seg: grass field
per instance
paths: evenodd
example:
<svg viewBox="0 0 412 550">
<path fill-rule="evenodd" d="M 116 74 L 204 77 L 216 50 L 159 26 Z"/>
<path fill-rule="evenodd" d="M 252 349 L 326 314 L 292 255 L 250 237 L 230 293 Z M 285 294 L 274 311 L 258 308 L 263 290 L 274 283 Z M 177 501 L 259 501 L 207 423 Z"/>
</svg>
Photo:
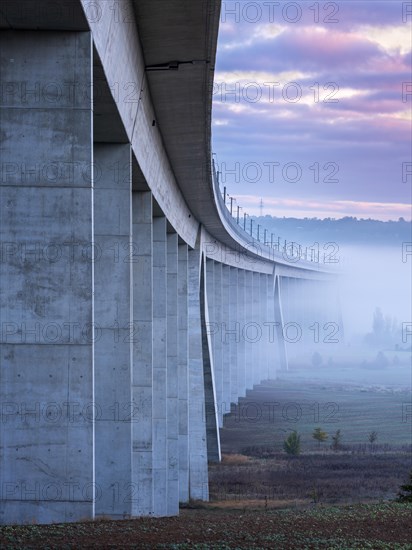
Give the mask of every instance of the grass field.
<svg viewBox="0 0 412 550">
<path fill-rule="evenodd" d="M 412 408 L 410 387 L 402 381 L 392 378 L 393 384 L 389 386 L 376 383 L 368 384 L 362 378 L 363 374 L 356 369 L 355 378 L 349 369 L 321 378 L 322 372 L 294 371 L 283 373 L 279 379 L 262 384 L 247 393 L 224 419 L 224 426 L 220 432 L 224 461 L 220 464 L 210 465 L 210 486 L 212 500 L 227 505 L 239 507 L 254 500 L 269 508 L 290 507 L 299 508 L 319 504 L 344 504 L 385 501 L 396 498 L 400 484 L 405 483 L 412 468 Z M 283 449 L 283 441 L 295 429 L 301 437 L 301 454 L 295 457 L 286 454 Z M 317 426 L 329 434 L 328 440 L 319 444 L 311 435 Z M 338 429 L 343 438 L 338 451 L 331 449 L 331 439 Z M 372 431 L 377 432 L 377 439 L 372 445 L 368 438 Z"/>
<path fill-rule="evenodd" d="M 377 432 L 376 450 L 391 450 L 402 448 L 407 449 L 412 443 L 412 404 L 410 387 L 403 385 L 390 387 L 379 384 L 368 384 L 342 379 L 320 381 L 320 377 L 314 381 L 303 378 L 301 372 L 283 373 L 278 380 L 255 386 L 254 390 L 248 392 L 246 397 L 241 399 L 236 407 L 232 406 L 232 413 L 225 416 L 224 426 L 221 432 L 222 451 L 226 453 L 242 453 L 245 448 L 256 445 L 272 446 L 278 451 L 282 450 L 283 441 L 291 430 L 297 430 L 301 435 L 303 451 L 318 450 L 318 443 L 311 437 L 315 427 L 320 427 L 329 434 L 329 440 L 320 446 L 328 449 L 333 434 L 340 428 L 343 446 L 368 445 L 368 436 L 373 431 Z"/>
<path fill-rule="evenodd" d="M 351 453 L 346 452 L 332 453 L 304 453 L 296 457 L 290 457 L 281 453 L 273 453 L 267 458 L 248 457 L 244 455 L 226 455 L 221 465 L 210 465 L 210 491 L 212 502 L 218 502 L 228 506 L 239 508 L 247 507 L 254 501 L 267 508 L 306 508 L 319 504 L 325 505 L 335 504 L 344 505 L 385 501 L 395 499 L 401 484 L 405 483 L 411 468 L 410 453 Z"/>
</svg>

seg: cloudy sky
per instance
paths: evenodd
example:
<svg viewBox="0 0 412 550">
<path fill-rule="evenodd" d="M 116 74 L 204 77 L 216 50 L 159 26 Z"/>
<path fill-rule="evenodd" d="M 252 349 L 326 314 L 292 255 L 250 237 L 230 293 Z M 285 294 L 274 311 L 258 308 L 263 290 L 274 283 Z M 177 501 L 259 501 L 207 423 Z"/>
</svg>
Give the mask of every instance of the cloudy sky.
<svg viewBox="0 0 412 550">
<path fill-rule="evenodd" d="M 411 219 L 412 151 L 412 2 L 392 1 L 289 2 L 258 2 L 223 0 L 214 90 L 213 119 L 213 149 L 220 173 L 221 183 L 249 214 L 259 214 L 259 204 L 262 196 L 265 214 L 305 217 L 342 217 L 346 215 L 379 219 Z"/>
</svg>

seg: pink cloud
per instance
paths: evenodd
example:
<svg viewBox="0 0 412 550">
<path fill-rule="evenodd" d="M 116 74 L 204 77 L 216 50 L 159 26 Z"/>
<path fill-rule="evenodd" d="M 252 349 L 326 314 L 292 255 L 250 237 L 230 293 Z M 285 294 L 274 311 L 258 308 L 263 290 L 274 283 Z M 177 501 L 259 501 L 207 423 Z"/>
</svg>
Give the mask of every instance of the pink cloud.
<svg viewBox="0 0 412 550">
<path fill-rule="evenodd" d="M 230 109 L 231 105 L 214 100 L 214 115 L 228 122 L 226 126 L 214 127 L 213 148 L 220 159 L 228 164 L 254 162 L 263 166 L 265 162 L 279 161 L 280 168 L 290 162 L 297 162 L 302 168 L 302 180 L 293 184 L 283 178 L 280 170 L 273 182 L 264 176 L 251 188 L 247 178 L 240 177 L 227 182 L 229 192 L 235 195 L 255 192 L 268 202 L 278 199 L 286 202 L 270 203 L 275 214 L 329 217 L 352 215 L 383 219 L 403 217 L 410 219 L 410 177 L 406 185 L 402 175 L 402 165 L 411 161 L 411 122 L 409 116 L 412 97 L 402 102 L 402 83 L 411 81 L 411 52 L 404 53 L 409 46 L 399 9 L 401 3 L 390 1 L 375 2 L 372 10 L 370 2 L 339 2 L 339 24 L 331 25 L 314 24 L 312 11 L 302 2 L 304 17 L 298 25 L 282 23 L 282 33 L 264 31 L 259 37 L 256 26 L 239 23 L 237 35 L 232 34 L 236 25 L 224 30 L 227 42 L 236 43 L 234 48 L 218 51 L 218 72 L 250 74 L 261 72 L 280 80 L 276 75 L 295 71 L 303 76 L 297 83 L 302 87 L 303 101 L 289 103 L 282 96 L 283 81 L 276 91 L 276 102 L 269 103 L 262 81 L 263 101 L 254 104 L 241 99 L 239 110 Z M 314 182 L 313 173 L 308 169 L 315 161 L 323 165 L 331 160 L 339 165 L 338 183 L 327 186 L 322 176 L 320 183 Z M 338 103 L 325 103 L 322 96 L 323 86 L 330 82 L 336 83 L 343 92 Z M 314 101 L 313 84 L 318 83 L 321 94 L 320 101 Z"/>
</svg>

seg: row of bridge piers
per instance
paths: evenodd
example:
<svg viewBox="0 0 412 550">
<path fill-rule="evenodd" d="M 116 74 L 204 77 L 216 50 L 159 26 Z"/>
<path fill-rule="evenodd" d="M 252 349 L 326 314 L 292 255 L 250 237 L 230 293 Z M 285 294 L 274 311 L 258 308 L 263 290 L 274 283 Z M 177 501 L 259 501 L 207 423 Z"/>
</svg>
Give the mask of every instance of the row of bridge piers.
<svg viewBox="0 0 412 550">
<path fill-rule="evenodd" d="M 171 227 L 149 190 L 133 190 L 131 151 L 128 145 L 94 144 L 94 156 L 102 170 L 102 177 L 93 188 L 93 201 L 85 205 L 74 189 L 66 203 L 55 200 L 55 189 L 43 188 L 37 201 L 33 202 L 25 222 L 33 224 L 34 235 L 22 257 L 20 248 L 9 248 L 5 260 L 10 321 L 3 333 L 2 356 L 1 488 L 2 492 L 1 522 L 8 523 L 68 521 L 96 517 L 164 516 L 178 514 L 179 504 L 192 500 L 208 500 L 208 462 L 221 459 L 219 430 L 232 404 L 263 380 L 276 379 L 277 372 L 288 369 L 288 354 L 301 343 L 303 329 L 315 318 L 308 295 L 325 283 L 278 275 L 258 260 L 225 253 L 228 264 L 218 260 L 214 240 L 200 227 L 195 247 L 188 246 Z M 32 285 L 38 285 L 39 273 L 53 283 L 61 307 L 45 312 L 39 325 L 36 315 L 24 315 L 18 306 L 20 294 L 25 290 L 30 269 L 33 274 Z M 55 241 L 53 250 L 46 241 L 38 242 L 40 208 L 47 227 L 67 218 L 76 243 L 70 253 L 53 262 L 51 255 L 68 234 Z M 123 176 L 118 190 L 103 175 L 118 161 L 130 167 L 129 178 Z M 33 189 L 2 188 L 16 199 L 17 212 L 28 201 Z M 14 213 L 3 218 L 12 233 Z M 35 308 L 39 300 L 39 289 L 29 298 Z M 87 228 L 90 242 L 76 232 Z M 47 248 L 50 258 L 38 254 Z"/>
<path fill-rule="evenodd" d="M 322 328 L 330 319 L 325 312 L 326 286 L 332 278 L 316 266 L 291 265 L 249 250 L 246 236 L 232 237 L 214 202 L 211 176 L 198 167 L 201 163 L 211 164 L 208 143 L 210 139 L 211 71 L 216 43 L 219 2 L 106 0 L 61 2 L 61 7 L 70 8 L 70 18 L 63 18 L 40 0 L 33 20 L 26 9 L 34 3 L 18 0 L 1 4 L 2 87 L 0 101 L 2 159 L 0 189 L 1 260 L 0 265 L 0 524 L 69 522 L 100 517 L 165 516 L 178 514 L 180 503 L 208 499 L 208 462 L 221 460 L 219 430 L 229 409 L 255 385 L 288 368 L 288 355 L 308 337 L 300 334 L 315 322 Z M 211 60 L 149 76 L 148 68 L 186 55 L 187 49 L 193 59 Z M 119 3 L 128 17 L 118 16 Z M 90 15 L 92 3 L 100 18 Z M 156 34 L 169 40 L 152 39 Z"/>
</svg>

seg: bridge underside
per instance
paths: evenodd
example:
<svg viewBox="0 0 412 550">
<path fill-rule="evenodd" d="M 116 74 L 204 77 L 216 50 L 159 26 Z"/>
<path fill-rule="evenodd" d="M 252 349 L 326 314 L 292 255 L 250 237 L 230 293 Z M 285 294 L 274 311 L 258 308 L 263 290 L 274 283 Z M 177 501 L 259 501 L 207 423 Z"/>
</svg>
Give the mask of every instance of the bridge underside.
<svg viewBox="0 0 412 550">
<path fill-rule="evenodd" d="M 0 9 L 2 91 L 0 109 L 2 131 L 0 304 L 1 336 L 0 371 L 1 414 L 0 433 L 0 523 L 60 522 L 99 517 L 163 516 L 178 514 L 179 502 L 208 499 L 208 461 L 220 461 L 219 428 L 229 407 L 258 382 L 276 377 L 276 370 L 287 369 L 287 347 L 294 339 L 285 335 L 284 325 L 329 321 L 335 306 L 314 312 L 309 297 L 316 291 L 325 293 L 323 277 L 246 253 L 226 231 L 214 202 L 209 170 L 210 162 L 210 85 L 213 70 L 219 1 L 131 2 L 62 0 L 58 11 L 47 9 L 47 2 L 5 1 Z M 175 70 L 156 67 L 172 61 L 200 61 Z"/>
</svg>

